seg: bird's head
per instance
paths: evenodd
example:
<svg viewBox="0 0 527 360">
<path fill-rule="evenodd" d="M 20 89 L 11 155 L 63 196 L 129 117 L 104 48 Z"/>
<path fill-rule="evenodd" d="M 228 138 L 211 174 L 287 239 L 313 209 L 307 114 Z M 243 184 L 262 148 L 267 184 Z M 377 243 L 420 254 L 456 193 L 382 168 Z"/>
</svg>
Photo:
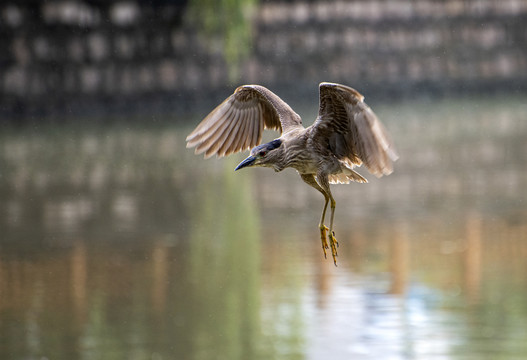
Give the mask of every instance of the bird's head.
<svg viewBox="0 0 527 360">
<path fill-rule="evenodd" d="M 262 144 L 257 146 L 252 149 L 249 156 L 238 165 L 235 169 L 235 171 L 246 167 L 260 166 L 263 167 L 271 167 L 278 171 L 282 169 L 279 164 L 280 158 L 280 148 L 282 144 L 282 140 L 276 139 L 268 143 Z"/>
</svg>

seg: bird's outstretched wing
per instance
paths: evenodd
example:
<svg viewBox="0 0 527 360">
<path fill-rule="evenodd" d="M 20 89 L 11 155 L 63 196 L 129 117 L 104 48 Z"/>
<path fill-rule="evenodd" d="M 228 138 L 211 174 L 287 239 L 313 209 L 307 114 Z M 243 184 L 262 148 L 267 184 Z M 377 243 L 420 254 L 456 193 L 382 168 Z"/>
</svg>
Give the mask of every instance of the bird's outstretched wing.
<svg viewBox="0 0 527 360">
<path fill-rule="evenodd" d="M 264 129 L 273 129 L 284 133 L 295 127 L 301 126 L 301 118 L 292 110 L 290 106 L 265 87 L 257 85 L 245 85 L 237 88 L 234 93 L 212 111 L 186 138 L 188 148 L 196 146 L 196 154 L 205 152 L 205 159 L 215 155 L 220 157 L 252 148 L 260 143 Z"/>
<path fill-rule="evenodd" d="M 343 85 L 331 83 L 321 83 L 319 87 L 320 95 L 320 104 L 319 115 L 313 126 L 313 135 L 316 143 L 326 143 L 335 156 L 340 159 L 347 159 L 356 165 L 364 164 L 371 173 L 377 176 L 388 175 L 393 171 L 392 162 L 396 160 L 398 156 L 385 128 L 368 105 L 363 102 L 364 97 L 354 89 Z"/>
</svg>

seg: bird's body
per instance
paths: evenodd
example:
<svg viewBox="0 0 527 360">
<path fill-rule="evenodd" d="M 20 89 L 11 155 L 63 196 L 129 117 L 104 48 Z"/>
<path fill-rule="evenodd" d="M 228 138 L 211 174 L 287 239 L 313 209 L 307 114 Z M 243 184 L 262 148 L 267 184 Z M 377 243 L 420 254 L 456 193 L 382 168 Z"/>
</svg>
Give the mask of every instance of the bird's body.
<svg viewBox="0 0 527 360">
<path fill-rule="evenodd" d="M 366 182 L 359 174 L 352 170 L 353 165 L 334 156 L 330 149 L 321 145 L 312 139 L 316 129 L 311 126 L 305 129 L 296 129 L 284 135 L 279 139 L 283 142 L 280 147 L 276 149 L 275 157 L 284 161 L 272 161 L 264 165 L 272 167 L 277 172 L 289 167 L 295 169 L 300 175 L 308 174 L 317 175 L 317 173 L 326 174 L 333 179 L 342 179 L 339 183 L 347 183 L 351 180 L 344 177 L 347 175 L 352 175 L 356 177 L 355 181 Z M 306 149 L 313 149 L 313 151 L 303 151 Z M 339 181 L 331 181 L 336 183 Z"/>
<path fill-rule="evenodd" d="M 320 107 L 318 117 L 311 126 L 304 128 L 300 116 L 293 111 L 290 106 L 266 88 L 258 85 L 249 85 L 241 86 L 228 98 L 208 115 L 187 138 L 187 147 L 196 146 L 196 153 L 204 152 L 206 158 L 215 155 L 220 157 L 251 148 L 250 156 L 240 163 L 236 169 L 252 166 L 272 167 L 277 172 L 289 167 L 294 168 L 305 182 L 322 193 L 325 199 L 324 208 L 319 226 L 324 254 L 330 246 L 335 265 L 338 245 L 333 232 L 333 222 L 335 203 L 330 190 L 330 183 L 368 182 L 352 168 L 364 163 L 370 172 L 379 177 L 392 173 L 392 162 L 398 158 L 386 131 L 371 109 L 363 101 L 363 96 L 355 90 L 344 85 L 329 83 L 321 83 L 319 87 L 320 91 Z M 264 128 L 282 131 L 280 137 L 266 144 L 260 144 Z M 331 203 L 331 217 L 329 230 L 324 224 L 327 203 Z"/>
</svg>

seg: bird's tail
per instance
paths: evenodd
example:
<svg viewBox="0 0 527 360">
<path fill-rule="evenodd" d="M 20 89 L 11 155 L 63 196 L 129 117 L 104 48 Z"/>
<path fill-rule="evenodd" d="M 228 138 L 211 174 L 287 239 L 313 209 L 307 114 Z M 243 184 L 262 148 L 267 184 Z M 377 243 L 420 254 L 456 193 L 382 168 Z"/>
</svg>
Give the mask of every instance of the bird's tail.
<svg viewBox="0 0 527 360">
<path fill-rule="evenodd" d="M 353 181 L 361 183 L 367 183 L 368 181 L 358 173 L 351 169 L 347 167 L 344 167 L 341 173 L 337 174 L 333 174 L 328 176 L 330 184 L 347 184 Z"/>
</svg>

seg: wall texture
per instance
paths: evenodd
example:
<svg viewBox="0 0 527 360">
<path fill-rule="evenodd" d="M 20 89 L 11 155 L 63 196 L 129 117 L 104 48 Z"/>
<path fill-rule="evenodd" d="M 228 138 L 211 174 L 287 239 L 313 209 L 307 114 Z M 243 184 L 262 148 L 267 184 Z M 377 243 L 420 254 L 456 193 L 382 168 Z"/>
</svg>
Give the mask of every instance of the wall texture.
<svg viewBox="0 0 527 360">
<path fill-rule="evenodd" d="M 93 113 L 97 114 L 190 111 L 197 105 L 218 102 L 236 85 L 243 83 L 261 83 L 294 97 L 316 94 L 316 84 L 321 81 L 336 81 L 388 97 L 411 96 L 416 94 L 487 93 L 499 90 L 514 92 L 527 90 L 527 0 L 486 1 L 432 0 L 266 1 L 245 11 L 249 27 L 225 19 L 224 26 L 250 33 L 251 43 L 245 57 L 230 62 L 225 54 L 226 32 L 207 32 L 197 23 L 187 16 L 188 1 L 156 1 L 144 3 L 126 1 L 8 1 L 0 5 L 0 120 L 23 117 Z"/>
</svg>

